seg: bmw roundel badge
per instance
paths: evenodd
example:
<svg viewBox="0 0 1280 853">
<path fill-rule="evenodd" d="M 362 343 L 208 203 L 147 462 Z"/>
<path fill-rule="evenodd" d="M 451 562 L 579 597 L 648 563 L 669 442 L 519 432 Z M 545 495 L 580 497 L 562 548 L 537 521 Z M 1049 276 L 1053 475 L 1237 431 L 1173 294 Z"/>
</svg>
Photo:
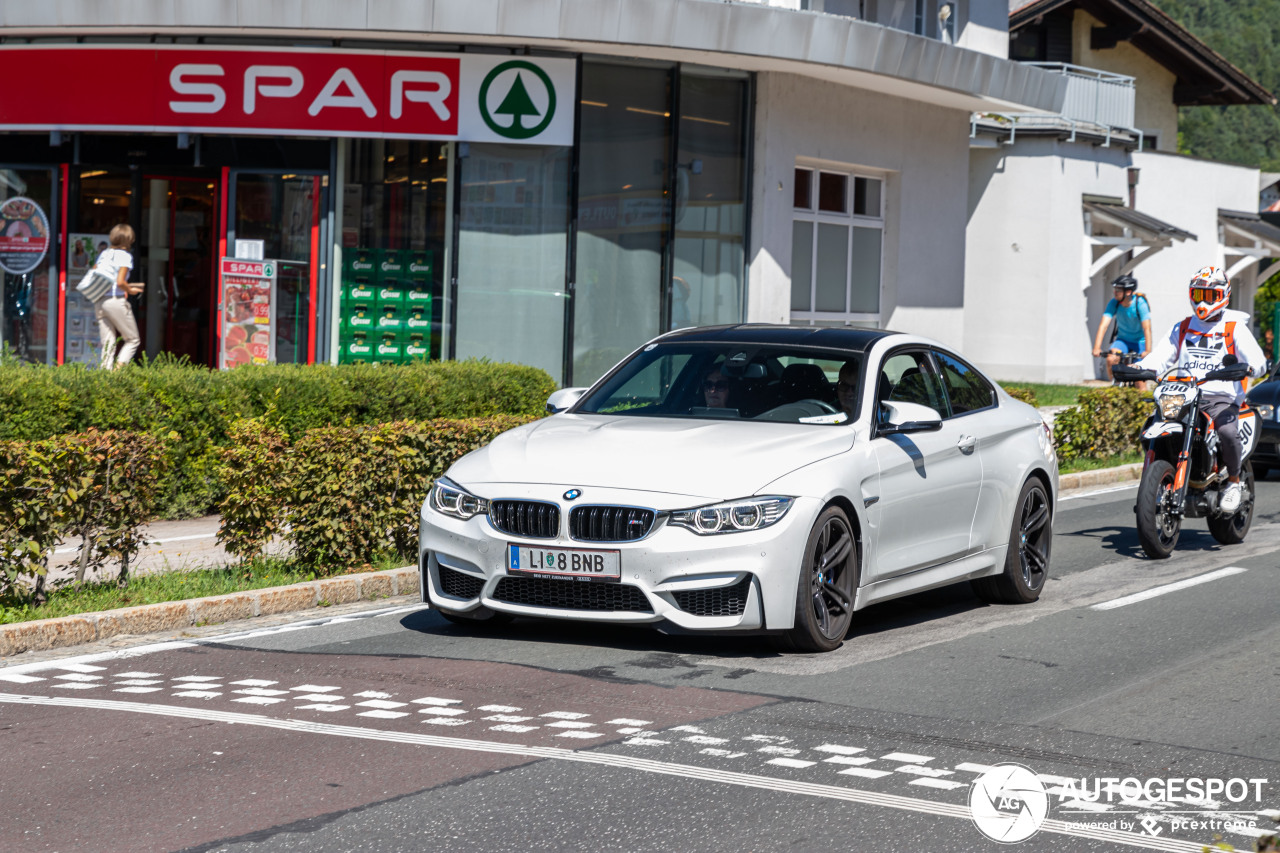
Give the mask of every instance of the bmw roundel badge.
<svg viewBox="0 0 1280 853">
<path fill-rule="evenodd" d="M 570 489 L 564 493 L 563 498 L 568 501 L 572 501 L 580 497 L 581 493 L 580 489 Z"/>
</svg>

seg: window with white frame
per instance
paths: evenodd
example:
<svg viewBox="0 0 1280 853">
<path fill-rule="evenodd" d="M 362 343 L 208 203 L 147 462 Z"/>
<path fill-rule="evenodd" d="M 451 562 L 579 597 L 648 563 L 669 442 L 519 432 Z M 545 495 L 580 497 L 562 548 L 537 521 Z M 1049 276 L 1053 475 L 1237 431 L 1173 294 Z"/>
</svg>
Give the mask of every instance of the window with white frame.
<svg viewBox="0 0 1280 853">
<path fill-rule="evenodd" d="M 799 165 L 795 166 L 791 277 L 791 323 L 797 325 L 849 325 L 878 327 L 880 319 L 882 266 L 884 185 L 883 178 L 851 169 Z"/>
</svg>

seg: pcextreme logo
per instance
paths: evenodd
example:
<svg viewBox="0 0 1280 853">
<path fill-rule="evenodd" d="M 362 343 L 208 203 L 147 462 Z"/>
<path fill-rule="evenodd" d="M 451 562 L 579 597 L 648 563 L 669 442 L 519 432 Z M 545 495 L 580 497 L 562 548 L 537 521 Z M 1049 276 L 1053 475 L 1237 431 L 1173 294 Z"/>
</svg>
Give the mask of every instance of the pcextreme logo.
<svg viewBox="0 0 1280 853">
<path fill-rule="evenodd" d="M 494 132 L 506 138 L 521 140 L 536 136 L 546 130 L 554 117 L 556 106 L 556 88 L 550 76 L 537 65 L 526 60 L 512 60 L 496 66 L 486 76 L 479 90 L 479 108 L 486 125 Z"/>
</svg>

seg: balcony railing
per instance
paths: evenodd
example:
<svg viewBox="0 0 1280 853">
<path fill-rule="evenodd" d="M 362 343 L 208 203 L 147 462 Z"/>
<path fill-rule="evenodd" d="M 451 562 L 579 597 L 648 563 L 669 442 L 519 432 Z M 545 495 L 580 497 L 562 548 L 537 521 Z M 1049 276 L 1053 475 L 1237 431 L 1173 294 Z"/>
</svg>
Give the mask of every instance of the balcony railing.
<svg viewBox="0 0 1280 853">
<path fill-rule="evenodd" d="M 1115 128 L 1133 128 L 1135 123 L 1135 99 L 1134 78 L 1065 63 L 1033 62 L 1028 64 L 1039 67 L 1050 73 L 1059 73 L 1067 78 L 1067 92 L 1061 114 L 1064 119 Z"/>
</svg>

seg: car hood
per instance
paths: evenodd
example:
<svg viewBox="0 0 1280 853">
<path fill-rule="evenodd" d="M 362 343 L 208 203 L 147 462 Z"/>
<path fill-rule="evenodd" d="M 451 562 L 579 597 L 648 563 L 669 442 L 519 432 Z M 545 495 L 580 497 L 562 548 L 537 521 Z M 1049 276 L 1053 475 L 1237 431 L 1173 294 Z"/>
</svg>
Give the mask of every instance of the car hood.
<svg viewBox="0 0 1280 853">
<path fill-rule="evenodd" d="M 561 414 L 508 431 L 483 448 L 456 462 L 447 475 L 464 488 L 487 483 L 557 484 L 572 487 L 598 487 L 666 493 L 717 500 L 748 496 L 797 468 L 848 450 L 855 440 L 855 430 L 850 425 L 804 425 L 753 422 Z"/>
</svg>

